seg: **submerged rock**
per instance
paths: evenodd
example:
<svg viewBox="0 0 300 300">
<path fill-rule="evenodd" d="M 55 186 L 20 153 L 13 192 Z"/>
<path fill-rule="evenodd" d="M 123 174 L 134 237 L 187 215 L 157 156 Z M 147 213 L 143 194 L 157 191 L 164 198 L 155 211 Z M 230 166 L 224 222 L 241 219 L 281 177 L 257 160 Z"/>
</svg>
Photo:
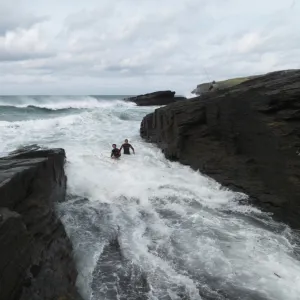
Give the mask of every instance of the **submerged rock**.
<svg viewBox="0 0 300 300">
<path fill-rule="evenodd" d="M 186 100 L 186 98 L 184 97 L 175 97 L 175 92 L 171 91 L 159 91 L 155 92 L 142 95 L 139 95 L 135 97 L 126 98 L 123 100 L 136 103 L 139 106 L 149 106 L 162 105 L 166 105 L 177 101 Z"/>
<path fill-rule="evenodd" d="M 81 299 L 76 289 L 75 284 L 77 273 L 72 253 L 72 245 L 61 222 L 57 217 L 55 211 L 55 202 L 65 200 L 66 188 L 66 176 L 64 171 L 65 153 L 64 149 L 42 149 L 36 146 L 20 149 L 11 153 L 6 157 L 0 158 L 0 285 L 0 299 L 7 300 L 41 300 L 65 298 L 70 299 Z"/>
<path fill-rule="evenodd" d="M 141 136 L 147 140 L 158 144 L 167 158 L 189 165 L 212 177 L 224 185 L 249 195 L 253 201 L 266 211 L 272 212 L 277 220 L 283 221 L 295 228 L 300 228 L 300 70 L 289 70 L 271 73 L 248 80 L 243 83 L 230 88 L 206 94 L 188 101 L 175 103 L 159 109 L 145 117 L 142 122 L 140 132 Z"/>
</svg>

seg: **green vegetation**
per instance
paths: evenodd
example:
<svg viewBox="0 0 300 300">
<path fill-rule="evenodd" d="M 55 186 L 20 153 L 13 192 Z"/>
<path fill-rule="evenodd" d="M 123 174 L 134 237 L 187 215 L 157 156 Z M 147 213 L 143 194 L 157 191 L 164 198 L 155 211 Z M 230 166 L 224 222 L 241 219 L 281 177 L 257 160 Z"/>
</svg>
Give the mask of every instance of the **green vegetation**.
<svg viewBox="0 0 300 300">
<path fill-rule="evenodd" d="M 219 88 L 226 88 L 234 86 L 242 83 L 248 80 L 258 77 L 259 76 L 250 76 L 248 77 L 242 77 L 230 79 L 225 80 L 221 81 L 217 81 L 216 83 L 218 84 Z"/>
<path fill-rule="evenodd" d="M 252 79 L 256 78 L 262 75 L 253 75 L 255 76 L 240 77 L 229 79 L 224 80 L 220 81 L 216 81 L 216 87 L 219 91 L 220 90 L 232 87 Z M 199 95 L 203 93 L 209 92 L 209 89 L 211 85 L 211 82 L 207 82 L 205 83 L 199 84 L 196 89 L 191 92 L 198 95 Z"/>
</svg>

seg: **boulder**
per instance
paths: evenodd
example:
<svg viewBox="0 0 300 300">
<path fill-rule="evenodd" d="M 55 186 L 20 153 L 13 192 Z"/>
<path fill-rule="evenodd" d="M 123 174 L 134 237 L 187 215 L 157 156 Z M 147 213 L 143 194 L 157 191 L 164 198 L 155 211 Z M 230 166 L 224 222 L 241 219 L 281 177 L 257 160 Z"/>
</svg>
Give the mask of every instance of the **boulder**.
<svg viewBox="0 0 300 300">
<path fill-rule="evenodd" d="M 294 228 L 300 228 L 300 69 L 274 72 L 248 80 L 241 84 L 223 90 L 205 94 L 185 102 L 174 103 L 158 109 L 144 118 L 141 125 L 140 133 L 142 137 L 151 142 L 157 143 L 167 158 L 181 162 L 213 178 L 225 186 L 246 193 L 251 201 L 265 211 L 272 212 L 275 219 L 285 222 Z"/>
<path fill-rule="evenodd" d="M 38 147 L 27 147 L 11 153 L 6 157 L 0 158 L 0 286 L 0 299 L 7 300 L 48 300 L 63 298 L 70 299 L 81 299 L 75 286 L 77 274 L 72 252 L 72 245 L 61 222 L 55 214 L 55 202 L 64 201 L 66 192 L 66 176 L 64 171 L 65 153 L 64 149 L 42 149 Z"/>
<path fill-rule="evenodd" d="M 175 97 L 175 92 L 169 91 L 159 91 L 155 92 L 142 95 L 137 95 L 139 96 L 126 98 L 123 100 L 136 103 L 139 106 L 156 106 L 165 105 L 178 101 L 186 100 L 186 98 L 184 97 Z"/>
</svg>

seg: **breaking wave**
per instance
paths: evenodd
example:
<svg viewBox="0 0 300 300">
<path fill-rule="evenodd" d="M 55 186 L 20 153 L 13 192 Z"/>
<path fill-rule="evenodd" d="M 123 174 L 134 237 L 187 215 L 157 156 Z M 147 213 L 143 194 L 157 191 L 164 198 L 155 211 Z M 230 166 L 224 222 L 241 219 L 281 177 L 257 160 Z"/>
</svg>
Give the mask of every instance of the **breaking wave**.
<svg viewBox="0 0 300 300">
<path fill-rule="evenodd" d="M 27 109 L 27 118 L 14 120 L 15 114 L 6 103 L 6 113 L 1 106 L 0 121 L 0 152 L 4 153 L 24 145 L 35 144 L 51 147 L 64 147 L 67 154 L 68 200 L 58 205 L 58 210 L 74 245 L 75 255 L 79 270 L 78 285 L 86 300 L 113 299 L 138 299 L 177 300 L 181 299 L 228 300 L 298 300 L 300 293 L 299 236 L 287 226 L 273 221 L 269 215 L 252 206 L 240 203 L 246 196 L 226 189 L 203 175 L 177 163 L 167 161 L 156 146 L 146 143 L 139 136 L 140 119 L 154 109 L 139 107 L 116 98 L 108 99 L 99 99 L 92 97 L 48 97 L 42 98 L 22 98 L 15 100 L 14 109 Z M 119 146 L 126 137 L 136 149 L 136 154 L 114 161 L 110 159 L 111 144 L 115 142 Z M 39 110 L 39 118 L 35 118 L 31 110 Z M 50 118 L 46 117 L 54 111 L 59 113 Z M 2 105 L 10 99 L 0 98 Z"/>
</svg>

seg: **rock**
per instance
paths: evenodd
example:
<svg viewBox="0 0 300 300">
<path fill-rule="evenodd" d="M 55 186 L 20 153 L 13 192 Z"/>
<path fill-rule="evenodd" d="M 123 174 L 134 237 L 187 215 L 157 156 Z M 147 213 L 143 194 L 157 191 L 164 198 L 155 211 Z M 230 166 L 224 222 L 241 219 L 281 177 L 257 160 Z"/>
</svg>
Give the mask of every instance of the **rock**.
<svg viewBox="0 0 300 300">
<path fill-rule="evenodd" d="M 64 149 L 41 149 L 37 147 L 27 147 L 11 153 L 6 157 L 0 159 L 0 275 L 0 299 L 7 300 L 45 300 L 59 299 L 59 297 L 67 297 L 67 299 L 81 299 L 76 289 L 75 284 L 77 273 L 73 257 L 71 243 L 60 220 L 56 217 L 55 206 L 56 201 L 64 201 L 66 192 L 66 178 L 64 170 L 65 154 Z"/>
<path fill-rule="evenodd" d="M 123 100 L 136 103 L 139 106 L 150 106 L 165 105 L 178 101 L 186 100 L 186 98 L 184 97 L 175 97 L 175 92 L 169 91 L 157 91 L 159 92 L 150 93 L 134 97 L 126 98 Z"/>
<path fill-rule="evenodd" d="M 185 102 L 174 103 L 159 109 L 144 118 L 141 125 L 140 133 L 142 137 L 151 142 L 157 143 L 167 158 L 178 161 L 204 173 L 226 186 L 249 195 L 252 202 L 258 205 L 265 211 L 272 212 L 275 219 L 285 222 L 294 228 L 300 228 L 300 70 L 290 70 L 270 73 L 247 81 L 234 87 L 200 96 Z"/>
<path fill-rule="evenodd" d="M 183 101 L 187 100 L 187 98 L 183 96 L 175 96 L 175 99 L 174 97 L 175 101 L 173 102 Z"/>
<path fill-rule="evenodd" d="M 255 75 L 257 76 L 242 77 L 234 78 L 221 81 L 216 81 L 214 85 L 213 83 L 213 88 L 211 91 L 210 88 L 212 86 L 212 82 L 204 83 L 197 85 L 197 87 L 190 93 L 197 95 L 205 94 L 209 92 L 216 90 L 214 89 L 221 90 L 226 89 L 242 83 L 248 80 L 253 79 L 259 77 L 259 76 Z"/>
</svg>

